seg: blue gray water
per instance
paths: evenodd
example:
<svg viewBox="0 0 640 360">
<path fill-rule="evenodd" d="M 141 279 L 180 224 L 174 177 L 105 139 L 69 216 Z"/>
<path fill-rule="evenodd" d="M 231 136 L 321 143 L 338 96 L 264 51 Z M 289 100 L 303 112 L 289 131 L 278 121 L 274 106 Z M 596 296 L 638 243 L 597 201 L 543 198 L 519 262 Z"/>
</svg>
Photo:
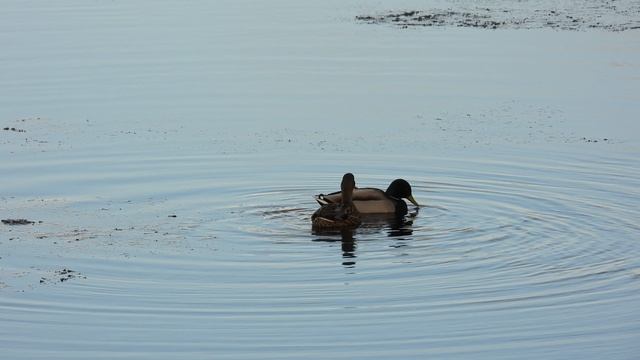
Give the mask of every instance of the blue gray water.
<svg viewBox="0 0 640 360">
<path fill-rule="evenodd" d="M 0 81 L 0 218 L 25 218 L 37 222 L 32 225 L 0 225 L 0 345 L 3 359 L 171 358 L 200 359 L 364 358 L 551 359 L 634 359 L 639 352 L 640 320 L 640 164 L 638 135 L 640 43 L 636 32 L 528 30 L 401 29 L 355 23 L 355 15 L 416 4 L 356 1 L 307 4 L 293 1 L 259 2 L 103 2 L 67 1 L 52 3 L 10 1 L 0 16 Z M 359 185 L 385 188 L 396 177 L 408 179 L 420 204 L 400 225 L 373 218 L 351 234 L 314 234 L 308 221 L 316 206 L 311 195 L 337 189 L 343 172 L 353 172 Z"/>
</svg>

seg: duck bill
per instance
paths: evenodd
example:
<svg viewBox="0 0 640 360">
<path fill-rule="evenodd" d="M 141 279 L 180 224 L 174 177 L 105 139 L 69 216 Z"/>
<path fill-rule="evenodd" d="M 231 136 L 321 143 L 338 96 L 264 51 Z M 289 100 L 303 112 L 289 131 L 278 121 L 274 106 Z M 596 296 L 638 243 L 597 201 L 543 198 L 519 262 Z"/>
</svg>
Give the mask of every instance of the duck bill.
<svg viewBox="0 0 640 360">
<path fill-rule="evenodd" d="M 413 197 L 412 195 L 408 196 L 407 198 L 410 202 L 416 206 L 420 206 L 417 202 Z"/>
</svg>

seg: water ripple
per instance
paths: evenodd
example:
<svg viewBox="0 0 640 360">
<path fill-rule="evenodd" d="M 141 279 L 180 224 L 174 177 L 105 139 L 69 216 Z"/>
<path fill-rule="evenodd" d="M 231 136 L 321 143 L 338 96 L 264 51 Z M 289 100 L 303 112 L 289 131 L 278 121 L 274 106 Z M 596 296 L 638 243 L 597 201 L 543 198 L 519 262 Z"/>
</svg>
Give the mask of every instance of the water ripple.
<svg viewBox="0 0 640 360">
<path fill-rule="evenodd" d="M 262 358 L 264 352 L 309 358 L 334 357 L 356 358 L 417 357 L 432 355 L 459 357 L 478 352 L 498 357 L 519 348 L 538 355 L 561 347 L 566 355 L 586 345 L 620 349 L 620 359 L 627 356 L 631 335 L 640 333 L 637 323 L 639 248 L 637 241 L 638 161 L 630 159 L 532 158 L 525 162 L 507 156 L 500 161 L 431 158 L 409 159 L 403 176 L 413 184 L 414 196 L 425 205 L 412 211 L 402 224 L 374 218 L 352 233 L 314 234 L 308 220 L 317 206 L 310 195 L 335 189 L 339 171 L 321 173 L 301 163 L 294 167 L 276 157 L 218 157 L 152 158 L 141 155 L 102 161 L 97 167 L 91 158 L 77 165 L 51 159 L 44 164 L 14 167 L 16 180 L 44 165 L 65 169 L 51 176 L 65 186 L 27 198 L 22 195 L 25 185 L 15 180 L 8 189 L 18 196 L 2 199 L 4 205 L 36 216 L 44 222 L 30 228 L 14 228 L 1 238 L 3 285 L 0 294 L 0 341 L 12 357 L 41 356 L 45 348 L 52 358 L 108 357 L 104 351 L 117 345 L 124 357 L 148 353 L 160 358 L 171 358 L 172 351 L 189 352 L 196 359 L 214 349 L 227 358 Z M 369 168 L 353 158 L 358 183 L 384 188 L 391 177 L 374 163 Z M 66 267 L 82 275 L 62 281 L 58 274 Z M 87 179 L 105 179 L 104 174 L 118 174 L 77 190 Z M 52 180 L 45 177 L 32 180 L 30 187 Z"/>
</svg>

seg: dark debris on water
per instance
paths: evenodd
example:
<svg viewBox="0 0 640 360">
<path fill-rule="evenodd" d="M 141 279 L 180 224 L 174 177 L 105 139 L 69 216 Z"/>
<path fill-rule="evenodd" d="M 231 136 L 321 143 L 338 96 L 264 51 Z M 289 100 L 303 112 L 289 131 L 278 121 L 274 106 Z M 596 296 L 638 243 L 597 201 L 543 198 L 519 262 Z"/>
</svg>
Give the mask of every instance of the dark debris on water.
<svg viewBox="0 0 640 360">
<path fill-rule="evenodd" d="M 19 129 L 14 127 L 4 127 L 3 130 L 8 131 L 21 132 L 25 132 L 27 131 L 23 129 Z"/>
<path fill-rule="evenodd" d="M 604 138 L 600 139 L 594 138 L 590 138 L 582 137 L 580 140 L 584 141 L 582 142 L 590 143 L 607 142 L 611 141 L 610 140 L 609 138 Z"/>
<path fill-rule="evenodd" d="M 24 219 L 5 219 L 1 220 L 1 222 L 6 225 L 27 225 L 34 224 L 37 222 Z"/>
<path fill-rule="evenodd" d="M 86 279 L 87 277 L 76 271 L 67 268 L 63 268 L 63 269 L 55 271 L 55 277 L 57 278 L 52 280 L 48 278 L 42 277 L 39 282 L 42 284 L 53 282 L 64 282 L 72 279 L 79 278 Z"/>
</svg>

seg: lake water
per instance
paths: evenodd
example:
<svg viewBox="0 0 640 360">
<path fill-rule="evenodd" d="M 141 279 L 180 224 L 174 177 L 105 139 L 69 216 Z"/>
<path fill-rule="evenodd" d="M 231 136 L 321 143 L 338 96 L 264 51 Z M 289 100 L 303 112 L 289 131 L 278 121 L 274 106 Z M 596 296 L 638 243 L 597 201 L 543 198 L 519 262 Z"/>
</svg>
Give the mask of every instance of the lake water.
<svg viewBox="0 0 640 360">
<path fill-rule="evenodd" d="M 640 206 L 640 134 L 637 117 L 640 112 L 640 38 L 638 32 L 464 29 L 447 27 L 408 29 L 357 23 L 354 16 L 389 10 L 424 8 L 423 2 L 347 1 L 311 2 L 277 1 L 164 2 L 8 1 L 0 15 L 0 155 L 0 218 L 36 220 L 35 225 L 0 225 L 0 346 L 6 359 L 164 358 L 207 359 L 376 359 L 459 358 L 634 359 L 640 351 Z M 402 224 L 371 218 L 353 233 L 314 234 L 310 225 L 314 194 L 337 190 L 343 172 L 354 172 L 358 185 L 384 188 L 397 177 L 408 179 L 422 208 L 413 208 Z M 447 8 L 446 2 L 432 2 L 432 7 Z"/>
</svg>

